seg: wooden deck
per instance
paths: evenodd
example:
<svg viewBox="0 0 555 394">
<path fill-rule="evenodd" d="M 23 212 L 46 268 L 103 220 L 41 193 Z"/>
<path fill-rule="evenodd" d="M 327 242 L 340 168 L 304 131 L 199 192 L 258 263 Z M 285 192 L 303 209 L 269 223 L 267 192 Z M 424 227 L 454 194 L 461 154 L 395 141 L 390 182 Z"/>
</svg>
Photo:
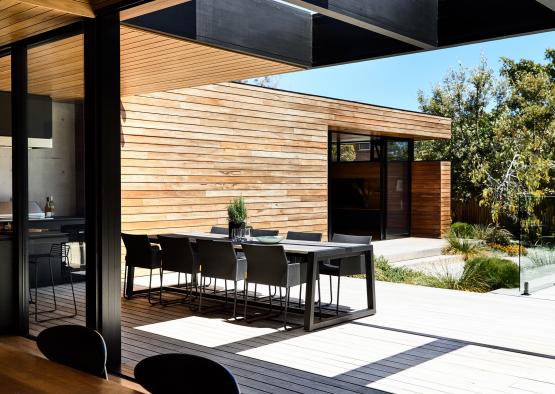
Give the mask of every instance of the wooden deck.
<svg viewBox="0 0 555 394">
<path fill-rule="evenodd" d="M 279 330 L 280 322 L 263 320 L 250 324 L 225 321 L 231 311 L 194 314 L 187 305 L 150 306 L 145 299 L 122 300 L 122 373 L 131 375 L 134 365 L 142 358 L 163 352 L 186 352 L 208 356 L 230 368 L 237 377 L 244 393 L 359 393 L 376 392 L 415 393 L 555 393 L 555 301 L 494 294 L 478 294 L 387 283 L 377 283 L 378 314 L 347 324 L 309 333 L 297 329 L 286 332 Z M 356 279 L 345 279 L 342 283 L 342 296 L 346 304 L 354 306 L 362 302 L 362 282 Z M 37 334 L 42 327 L 69 321 L 83 323 L 84 288 L 81 284 L 76 290 L 81 309 L 76 319 L 60 319 L 38 324 L 31 321 L 31 334 Z M 58 293 L 63 299 L 62 311 L 71 312 L 69 286 L 58 286 Z M 48 289 L 43 289 L 41 301 L 48 301 Z"/>
</svg>

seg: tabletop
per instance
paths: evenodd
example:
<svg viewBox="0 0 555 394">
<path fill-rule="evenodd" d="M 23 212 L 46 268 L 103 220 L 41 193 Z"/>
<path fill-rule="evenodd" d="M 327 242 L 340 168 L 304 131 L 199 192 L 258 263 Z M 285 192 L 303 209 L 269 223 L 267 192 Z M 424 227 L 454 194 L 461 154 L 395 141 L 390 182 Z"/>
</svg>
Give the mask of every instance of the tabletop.
<svg viewBox="0 0 555 394">
<path fill-rule="evenodd" d="M 90 393 L 107 394 L 117 393 L 130 394 L 139 392 L 122 386 L 116 383 L 105 380 L 45 359 L 4 344 L 0 344 L 0 391 L 10 393 L 20 393 L 24 394 L 31 393 L 75 393 L 86 394 Z"/>
<path fill-rule="evenodd" d="M 330 242 L 319 242 L 309 241 L 291 240 L 283 239 L 278 245 L 282 245 L 286 253 L 301 254 L 316 253 L 320 255 L 331 256 L 343 253 L 362 253 L 372 249 L 371 245 Z M 209 233 L 195 232 L 163 234 L 160 235 L 174 237 L 187 237 L 193 240 L 199 239 L 220 240 L 226 240 L 230 239 L 226 235 Z M 153 242 L 157 242 L 157 236 L 150 236 L 150 240 Z M 236 244 L 233 246 L 237 249 L 241 249 L 241 244 Z"/>
</svg>

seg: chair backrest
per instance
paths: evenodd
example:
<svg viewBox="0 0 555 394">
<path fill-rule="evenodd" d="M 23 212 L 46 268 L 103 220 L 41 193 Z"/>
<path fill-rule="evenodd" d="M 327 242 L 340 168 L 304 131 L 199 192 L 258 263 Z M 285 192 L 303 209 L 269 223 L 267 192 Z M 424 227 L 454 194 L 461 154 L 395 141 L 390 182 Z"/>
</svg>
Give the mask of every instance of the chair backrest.
<svg viewBox="0 0 555 394">
<path fill-rule="evenodd" d="M 50 250 L 49 255 L 51 259 L 57 259 L 61 261 L 63 267 L 69 267 L 70 263 L 70 248 L 69 244 L 65 243 L 52 243 Z"/>
<path fill-rule="evenodd" d="M 230 229 L 223 227 L 212 226 L 210 233 L 215 234 L 228 235 Z"/>
<path fill-rule="evenodd" d="M 287 282 L 287 269 L 288 261 L 284 249 L 282 245 L 265 245 L 243 244 L 242 247 L 247 259 L 247 281 L 254 283 L 285 287 Z"/>
<path fill-rule="evenodd" d="M 265 229 L 251 229 L 251 235 L 252 237 L 269 236 L 276 236 L 280 233 L 279 232 L 278 230 Z"/>
<path fill-rule="evenodd" d="M 198 239 L 197 241 L 199 256 L 199 264 L 201 272 L 203 276 L 232 280 L 236 280 L 237 266 L 237 257 L 231 241 L 226 241 L 204 240 Z"/>
<path fill-rule="evenodd" d="M 37 338 L 37 345 L 40 351 L 50 360 L 82 371 L 100 377 L 107 378 L 106 367 L 107 351 L 105 342 L 101 334 L 94 330 L 82 326 L 72 325 L 61 325 L 48 328 L 40 332 Z"/>
<path fill-rule="evenodd" d="M 292 231 L 288 231 L 287 236 L 286 238 L 290 240 L 296 240 L 307 241 L 320 242 L 322 238 L 322 234 L 321 233 L 299 232 Z"/>
<path fill-rule="evenodd" d="M 126 249 L 126 262 L 130 265 L 134 266 L 147 267 L 151 265 L 152 261 L 152 248 L 148 236 L 143 234 L 139 235 L 126 234 L 122 233 L 121 235 Z"/>
<path fill-rule="evenodd" d="M 363 244 L 367 245 L 371 243 L 372 239 L 372 236 L 346 235 L 348 234 L 334 234 L 332 238 L 332 242 L 344 243 L 359 244 Z"/>
<path fill-rule="evenodd" d="M 138 383 L 151 393 L 156 394 L 162 394 L 178 392 L 197 393 L 213 393 L 240 394 L 240 389 L 234 376 L 229 370 L 220 364 L 207 358 L 189 354 L 172 353 L 152 356 L 139 362 L 134 369 L 134 374 Z"/>
<path fill-rule="evenodd" d="M 185 237 L 172 237 L 159 235 L 158 240 L 161 247 L 162 263 L 163 270 L 167 270 L 177 272 L 193 274 L 197 272 L 197 264 L 189 238 Z"/>
</svg>

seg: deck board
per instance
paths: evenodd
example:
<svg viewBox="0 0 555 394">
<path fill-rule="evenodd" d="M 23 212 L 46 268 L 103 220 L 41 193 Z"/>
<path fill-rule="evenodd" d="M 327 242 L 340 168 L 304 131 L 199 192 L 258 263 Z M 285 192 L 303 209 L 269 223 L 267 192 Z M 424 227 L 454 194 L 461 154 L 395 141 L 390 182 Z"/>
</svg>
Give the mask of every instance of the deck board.
<svg viewBox="0 0 555 394">
<path fill-rule="evenodd" d="M 380 391 L 402 393 L 555 393 L 555 339 L 550 328 L 555 322 L 555 301 L 494 294 L 477 294 L 396 284 L 377 283 L 378 311 L 376 315 L 353 322 L 309 333 L 299 329 L 283 332 L 279 320 L 263 320 L 248 324 L 226 321 L 232 310 L 211 312 L 200 316 L 187 305 L 152 306 L 143 298 L 122 301 L 122 373 L 131 375 L 134 365 L 144 357 L 167 352 L 184 352 L 211 357 L 232 370 L 245 393 L 365 393 Z M 30 330 L 35 335 L 44 327 L 71 322 L 84 325 L 83 309 L 85 293 L 83 283 L 76 286 L 79 315 L 75 318 L 67 318 L 38 323 L 31 319 Z M 342 303 L 359 308 L 364 300 L 362 281 L 348 278 L 342 284 Z M 64 285 L 57 288 L 61 312 L 68 313 L 72 311 L 70 287 Z M 38 292 L 42 307 L 52 307 L 49 291 L 45 288 Z M 328 286 L 323 286 L 323 299 L 328 300 Z M 216 302 L 207 300 L 207 307 Z"/>
</svg>

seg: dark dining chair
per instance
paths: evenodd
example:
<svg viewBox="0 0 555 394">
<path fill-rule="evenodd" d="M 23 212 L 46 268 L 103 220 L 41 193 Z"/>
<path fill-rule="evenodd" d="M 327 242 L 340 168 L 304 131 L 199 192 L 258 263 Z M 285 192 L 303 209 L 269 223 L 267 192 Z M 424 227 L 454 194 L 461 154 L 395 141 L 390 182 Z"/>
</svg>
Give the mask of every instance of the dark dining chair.
<svg viewBox="0 0 555 394">
<path fill-rule="evenodd" d="M 199 256 L 200 280 L 203 284 L 203 278 L 207 277 L 226 280 L 225 302 L 227 303 L 227 281 L 234 281 L 234 287 L 233 319 L 236 318 L 237 290 L 237 282 L 245 280 L 247 265 L 246 260 L 237 256 L 231 241 L 209 240 L 198 239 L 197 241 Z M 203 288 L 201 287 L 199 294 L 199 312 L 202 312 L 202 300 Z"/>
<path fill-rule="evenodd" d="M 250 235 L 253 237 L 270 236 L 275 236 L 279 235 L 279 231 L 278 230 L 266 229 L 256 229 L 252 228 L 251 231 Z"/>
<path fill-rule="evenodd" d="M 291 240 L 309 241 L 316 242 L 321 242 L 322 237 L 321 233 L 308 232 L 304 232 L 288 231 L 286 239 Z M 305 263 L 301 267 L 301 275 L 305 278 L 307 278 L 307 267 Z M 301 256 L 293 256 L 291 261 L 297 262 L 306 263 Z M 302 294 L 302 290 L 303 286 L 302 283 L 299 287 L 299 296 L 298 303 L 299 307 L 301 306 Z M 317 277 L 318 285 L 318 293 L 320 297 L 320 286 L 319 277 Z"/>
<path fill-rule="evenodd" d="M 102 378 L 108 379 L 106 368 L 107 350 L 105 342 L 101 334 L 94 330 L 83 326 L 73 325 L 59 325 L 44 329 L 37 337 L 37 346 L 44 356 L 50 360 Z"/>
<path fill-rule="evenodd" d="M 338 280 L 336 302 L 336 316 L 339 312 L 340 277 L 347 276 L 365 274 L 365 260 L 364 255 L 337 259 L 320 262 L 319 267 L 319 273 L 321 274 L 328 275 L 330 279 L 330 306 L 333 302 L 332 276 L 336 276 Z M 339 234 L 334 234 L 332 238 L 332 242 L 352 244 L 363 244 L 367 245 L 371 244 L 372 236 L 366 236 Z"/>
<path fill-rule="evenodd" d="M 290 263 L 287 259 L 284 249 L 282 245 L 267 245 L 243 244 L 242 247 L 247 259 L 247 270 L 246 287 L 251 282 L 263 285 L 274 286 L 286 289 L 284 315 L 284 327 L 287 331 L 287 316 L 291 287 L 300 285 L 302 282 L 300 263 Z M 246 319 L 247 313 L 247 306 L 248 298 L 245 291 L 244 304 L 244 314 Z M 272 306 L 272 297 L 270 297 L 270 309 Z"/>
<path fill-rule="evenodd" d="M 180 277 L 181 273 L 185 273 L 185 287 L 190 289 L 189 297 L 192 297 L 192 293 L 193 287 L 197 287 L 198 259 L 194 252 L 189 238 L 185 237 L 176 237 L 159 235 L 158 240 L 161 250 L 162 265 L 161 288 L 163 288 L 163 276 L 165 271 L 169 271 L 178 273 L 178 288 L 180 285 Z M 191 282 L 190 287 L 187 278 L 187 274 L 191 275 Z M 172 303 L 184 301 L 185 298 L 172 301 Z M 159 302 L 164 303 L 161 293 Z"/>
<path fill-rule="evenodd" d="M 304 232 L 288 231 L 286 238 L 286 239 L 291 240 L 311 241 L 316 242 L 321 242 L 322 237 L 321 233 L 308 232 Z"/>
<path fill-rule="evenodd" d="M 184 393 L 206 394 L 210 393 L 227 394 L 240 394 L 240 388 L 233 374 L 222 365 L 210 359 L 196 355 L 180 353 L 169 353 L 152 356 L 141 360 L 134 369 L 135 378 L 140 385 L 153 394 Z"/>
<path fill-rule="evenodd" d="M 135 235 L 122 233 L 122 238 L 126 249 L 124 281 L 124 297 L 129 298 L 127 295 L 127 278 L 129 267 L 138 268 L 142 268 L 150 270 L 149 283 L 147 297 L 150 304 L 153 304 L 151 295 L 152 289 L 152 271 L 159 268 L 160 280 L 161 283 L 163 274 L 162 269 L 160 248 L 157 246 L 151 245 L 148 235 Z M 162 290 L 160 286 L 160 298 Z"/>
<path fill-rule="evenodd" d="M 210 232 L 210 233 L 214 234 L 227 235 L 229 234 L 229 229 L 225 227 L 222 227 L 212 226 Z"/>
</svg>

